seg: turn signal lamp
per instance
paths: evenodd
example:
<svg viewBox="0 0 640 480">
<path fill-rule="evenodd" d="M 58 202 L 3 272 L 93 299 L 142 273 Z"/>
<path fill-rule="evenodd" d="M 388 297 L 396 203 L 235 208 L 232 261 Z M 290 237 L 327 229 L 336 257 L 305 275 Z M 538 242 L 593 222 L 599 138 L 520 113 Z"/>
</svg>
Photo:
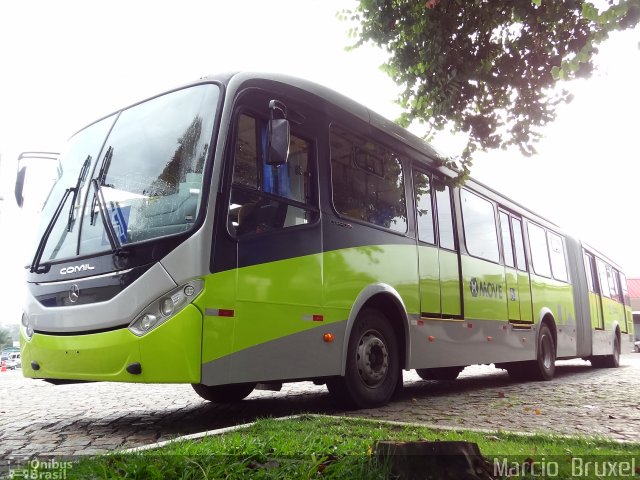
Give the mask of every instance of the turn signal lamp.
<svg viewBox="0 0 640 480">
<path fill-rule="evenodd" d="M 196 279 L 175 288 L 160 297 L 146 307 L 128 327 L 131 332 L 138 336 L 142 336 L 156 328 L 174 316 L 192 302 L 202 291 L 204 287 L 204 281 Z"/>
</svg>

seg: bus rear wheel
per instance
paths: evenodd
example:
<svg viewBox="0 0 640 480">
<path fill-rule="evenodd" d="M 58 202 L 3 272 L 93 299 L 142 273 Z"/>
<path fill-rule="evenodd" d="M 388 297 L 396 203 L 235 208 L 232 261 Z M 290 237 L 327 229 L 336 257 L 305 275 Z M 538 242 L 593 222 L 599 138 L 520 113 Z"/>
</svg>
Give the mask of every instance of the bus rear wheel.
<svg viewBox="0 0 640 480">
<path fill-rule="evenodd" d="M 555 374 L 556 345 L 550 329 L 546 324 L 541 325 L 537 341 L 536 359 L 532 361 L 526 361 L 514 362 L 500 365 L 500 368 L 505 368 L 512 379 L 517 380 L 540 380 L 547 381 L 552 380 Z"/>
<path fill-rule="evenodd" d="M 620 342 L 618 335 L 616 335 L 614 339 L 613 350 L 612 354 L 608 355 L 598 356 L 594 356 L 589 359 L 593 367 L 600 368 L 619 368 L 621 347 Z"/>
<path fill-rule="evenodd" d="M 239 402 L 248 396 L 255 388 L 255 383 L 247 383 L 245 384 L 233 384 L 227 385 L 209 386 L 201 384 L 192 384 L 194 391 L 202 398 L 211 402 L 221 404 L 227 404 Z"/>
<path fill-rule="evenodd" d="M 434 368 L 416 369 L 416 373 L 424 380 L 455 380 L 463 369 L 465 367 L 443 367 L 439 368 Z"/>
<path fill-rule="evenodd" d="M 400 362 L 396 335 L 394 330 L 386 316 L 378 310 L 368 308 L 361 311 L 356 320 L 350 335 L 347 352 L 345 376 L 331 378 L 327 382 L 328 391 L 340 405 L 349 408 L 371 408 L 387 404 L 398 387 L 400 373 Z"/>
</svg>

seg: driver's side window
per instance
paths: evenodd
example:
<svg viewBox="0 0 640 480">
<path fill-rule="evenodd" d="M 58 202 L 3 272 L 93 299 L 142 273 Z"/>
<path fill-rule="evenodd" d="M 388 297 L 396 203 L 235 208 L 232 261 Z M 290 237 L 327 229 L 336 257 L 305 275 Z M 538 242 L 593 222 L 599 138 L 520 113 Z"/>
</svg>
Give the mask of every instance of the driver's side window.
<svg viewBox="0 0 640 480">
<path fill-rule="evenodd" d="M 288 162 L 280 166 L 271 166 L 265 163 L 266 130 L 267 122 L 257 116 L 243 113 L 238 116 L 234 158 L 233 183 L 229 208 L 229 227 L 239 236 L 262 233 L 305 224 L 315 220 L 317 212 L 304 207 L 312 203 L 311 182 L 311 143 L 293 134 L 291 135 Z"/>
</svg>

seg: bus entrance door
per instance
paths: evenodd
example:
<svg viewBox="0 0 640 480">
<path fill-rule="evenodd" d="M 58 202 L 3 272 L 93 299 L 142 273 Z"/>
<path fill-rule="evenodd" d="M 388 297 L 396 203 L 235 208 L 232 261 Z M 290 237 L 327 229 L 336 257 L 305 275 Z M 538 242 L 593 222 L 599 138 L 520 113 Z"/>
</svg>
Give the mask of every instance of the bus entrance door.
<svg viewBox="0 0 640 480">
<path fill-rule="evenodd" d="M 522 232 L 522 223 L 520 219 L 500 209 L 499 213 L 502 244 L 505 269 L 506 293 L 508 309 L 508 321 L 533 322 L 530 279 L 527 269 Z"/>
</svg>

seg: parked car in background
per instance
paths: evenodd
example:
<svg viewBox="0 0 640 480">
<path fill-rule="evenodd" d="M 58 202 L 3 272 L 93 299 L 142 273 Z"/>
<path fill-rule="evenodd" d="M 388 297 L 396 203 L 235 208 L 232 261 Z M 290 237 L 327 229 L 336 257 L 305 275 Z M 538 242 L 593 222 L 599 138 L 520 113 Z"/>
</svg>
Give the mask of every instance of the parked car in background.
<svg viewBox="0 0 640 480">
<path fill-rule="evenodd" d="M 13 353 L 9 353 L 7 363 L 7 369 L 14 370 L 18 368 L 21 368 L 21 356 L 19 352 L 15 352 Z"/>
</svg>

